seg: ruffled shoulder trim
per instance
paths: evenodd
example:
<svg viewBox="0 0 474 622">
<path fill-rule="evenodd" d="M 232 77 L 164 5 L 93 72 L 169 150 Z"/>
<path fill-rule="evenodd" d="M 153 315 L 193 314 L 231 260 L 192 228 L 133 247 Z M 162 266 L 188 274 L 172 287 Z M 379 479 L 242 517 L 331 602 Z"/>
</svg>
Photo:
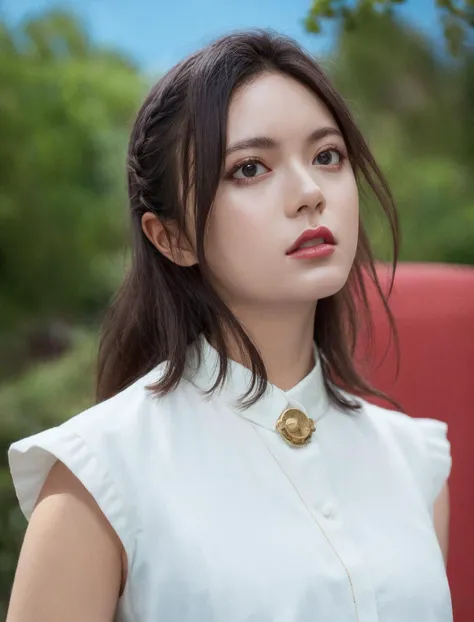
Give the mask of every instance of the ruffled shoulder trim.
<svg viewBox="0 0 474 622">
<path fill-rule="evenodd" d="M 133 554 L 133 533 L 126 508 L 118 488 L 106 465 L 77 432 L 66 423 L 15 442 L 9 447 L 8 458 L 11 475 L 21 510 L 29 521 L 50 469 L 59 460 L 76 476 L 90 493 L 119 537 L 130 559 Z"/>
<path fill-rule="evenodd" d="M 445 422 L 438 420 L 426 418 L 415 418 L 412 419 L 420 434 L 425 453 L 425 464 L 426 466 L 423 470 L 423 476 L 425 493 L 430 502 L 434 502 L 447 480 L 450 474 L 452 466 L 451 446 L 448 437 L 448 426 Z"/>
</svg>

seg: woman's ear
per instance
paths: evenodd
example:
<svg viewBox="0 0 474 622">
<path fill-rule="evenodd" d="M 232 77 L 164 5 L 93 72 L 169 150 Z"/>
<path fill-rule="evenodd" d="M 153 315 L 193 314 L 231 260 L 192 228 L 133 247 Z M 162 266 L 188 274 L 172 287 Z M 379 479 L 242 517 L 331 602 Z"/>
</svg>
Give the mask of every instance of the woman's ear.
<svg viewBox="0 0 474 622">
<path fill-rule="evenodd" d="M 184 267 L 189 267 L 198 263 L 194 249 L 184 233 L 180 231 L 176 223 L 168 223 L 166 227 L 156 215 L 150 212 L 146 212 L 142 217 L 141 224 L 144 233 L 149 240 L 157 249 L 162 254 L 175 264 Z"/>
</svg>

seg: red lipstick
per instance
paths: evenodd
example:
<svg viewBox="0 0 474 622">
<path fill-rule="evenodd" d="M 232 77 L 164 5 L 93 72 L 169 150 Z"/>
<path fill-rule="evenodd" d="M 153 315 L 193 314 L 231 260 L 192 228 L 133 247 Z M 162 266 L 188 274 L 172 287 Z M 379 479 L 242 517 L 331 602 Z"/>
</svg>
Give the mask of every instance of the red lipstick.
<svg viewBox="0 0 474 622">
<path fill-rule="evenodd" d="M 286 254 L 291 257 L 304 259 L 321 258 L 329 256 L 334 252 L 336 243 L 334 236 L 330 230 L 324 226 L 320 226 L 314 229 L 308 229 L 301 234 L 294 243 L 287 251 Z"/>
</svg>

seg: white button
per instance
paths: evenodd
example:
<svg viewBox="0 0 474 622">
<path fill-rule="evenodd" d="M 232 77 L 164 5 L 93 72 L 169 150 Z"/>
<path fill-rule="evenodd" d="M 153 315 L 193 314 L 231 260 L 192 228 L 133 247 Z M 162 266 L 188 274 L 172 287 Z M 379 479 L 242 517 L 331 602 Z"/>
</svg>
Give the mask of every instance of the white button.
<svg viewBox="0 0 474 622">
<path fill-rule="evenodd" d="M 323 506 L 322 511 L 323 516 L 328 519 L 333 518 L 335 513 L 333 506 L 328 503 Z"/>
</svg>

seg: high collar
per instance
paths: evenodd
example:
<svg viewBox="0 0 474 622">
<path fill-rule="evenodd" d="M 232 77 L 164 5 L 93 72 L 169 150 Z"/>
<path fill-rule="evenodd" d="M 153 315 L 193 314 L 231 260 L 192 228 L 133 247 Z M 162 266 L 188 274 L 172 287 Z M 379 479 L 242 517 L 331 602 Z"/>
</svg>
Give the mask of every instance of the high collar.
<svg viewBox="0 0 474 622">
<path fill-rule="evenodd" d="M 329 404 L 327 392 L 324 384 L 320 360 L 316 346 L 314 346 L 315 365 L 310 373 L 288 391 L 284 391 L 269 382 L 266 391 L 260 400 L 245 409 L 235 407 L 237 400 L 249 389 L 252 377 L 251 370 L 229 358 L 227 377 L 222 387 L 216 390 L 216 395 L 241 416 L 258 425 L 274 431 L 277 419 L 284 410 L 291 407 L 301 410 L 316 422 L 324 416 L 328 410 Z M 214 383 L 217 377 L 219 369 L 219 354 L 202 335 L 189 349 L 188 353 L 185 377 L 197 387 L 204 391 L 209 389 Z M 199 364 L 198 353 L 199 349 L 201 353 L 201 359 Z"/>
</svg>

